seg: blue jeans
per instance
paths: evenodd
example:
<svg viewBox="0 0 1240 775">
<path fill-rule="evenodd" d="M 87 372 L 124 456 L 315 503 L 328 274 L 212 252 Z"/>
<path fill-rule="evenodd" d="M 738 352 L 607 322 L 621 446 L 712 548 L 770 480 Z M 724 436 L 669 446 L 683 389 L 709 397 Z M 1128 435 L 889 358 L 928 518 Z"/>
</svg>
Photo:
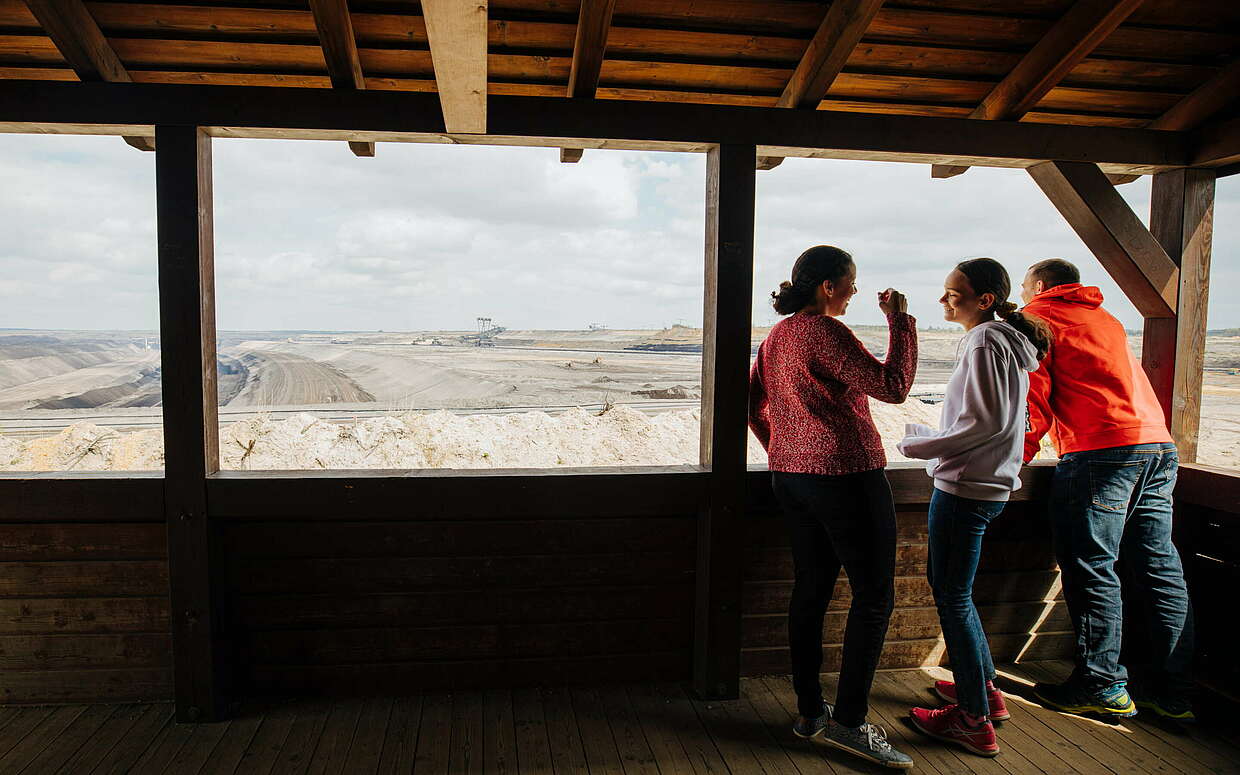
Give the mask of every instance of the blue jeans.
<svg viewBox="0 0 1240 775">
<path fill-rule="evenodd" d="M 1102 689 L 1129 679 L 1126 668 L 1119 663 L 1122 640 L 1122 609 L 1121 584 L 1115 562 L 1122 557 L 1132 576 L 1131 592 L 1139 596 L 1138 609 L 1148 629 L 1152 688 L 1156 691 L 1180 696 L 1190 687 L 1193 631 L 1192 615 L 1180 557 L 1172 541 L 1172 498 L 1178 467 L 1178 456 L 1173 443 L 1135 445 L 1064 454 L 1057 466 L 1052 487 L 1051 506 L 1056 556 L 1062 573 L 1064 593 L 1076 636 L 1074 679 L 1089 689 Z"/>
<path fill-rule="evenodd" d="M 928 516 L 929 543 L 928 574 L 947 648 L 960 707 L 971 714 L 982 716 L 989 714 L 986 683 L 996 675 L 989 647 L 972 596 L 974 580 L 980 557 L 983 537 L 990 522 L 1002 512 L 1006 503 L 968 499 L 936 489 L 933 491 Z"/>
</svg>

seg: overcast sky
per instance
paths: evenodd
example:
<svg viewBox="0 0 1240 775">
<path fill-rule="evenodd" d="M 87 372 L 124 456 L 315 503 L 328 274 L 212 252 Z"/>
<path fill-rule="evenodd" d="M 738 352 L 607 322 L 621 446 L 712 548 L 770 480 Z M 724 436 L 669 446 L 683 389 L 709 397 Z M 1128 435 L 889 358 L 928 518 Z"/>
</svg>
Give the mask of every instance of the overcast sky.
<svg viewBox="0 0 1240 775">
<path fill-rule="evenodd" d="M 659 327 L 701 322 L 704 155 L 589 151 L 578 165 L 560 164 L 557 150 L 380 143 L 377 159 L 356 159 L 343 142 L 214 140 L 217 314 L 220 329 L 414 330 L 471 328 L 484 315 L 509 328 Z M 1132 328 L 1141 319 L 1024 171 L 978 168 L 949 181 L 931 181 L 927 165 L 789 159 L 773 171 L 759 172 L 754 322 L 774 322 L 766 296 L 787 274 L 798 252 L 813 244 L 836 244 L 855 254 L 862 295 L 846 319 L 857 324 L 880 322 L 872 294 L 890 285 L 906 291 L 921 325 L 944 325 L 937 303 L 943 276 L 961 258 L 986 255 L 1001 259 L 1017 283 L 1030 262 L 1057 255 L 1080 265 L 1086 282 L 1102 286 L 1110 309 Z M 133 150 L 116 137 L 0 136 L 0 328 L 152 329 L 156 327 L 154 155 Z M 1240 298 L 1226 290 L 1240 285 L 1240 180 L 1240 176 L 1219 181 L 1209 326 L 1240 327 Z M 1150 178 L 1119 188 L 1143 220 L 1148 220 Z"/>
</svg>

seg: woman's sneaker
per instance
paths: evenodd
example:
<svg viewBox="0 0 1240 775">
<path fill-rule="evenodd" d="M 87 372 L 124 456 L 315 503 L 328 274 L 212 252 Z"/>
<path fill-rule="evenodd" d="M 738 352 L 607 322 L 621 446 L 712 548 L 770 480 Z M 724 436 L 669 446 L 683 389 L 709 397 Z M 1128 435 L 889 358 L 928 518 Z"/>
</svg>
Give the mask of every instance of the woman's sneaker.
<svg viewBox="0 0 1240 775">
<path fill-rule="evenodd" d="M 798 737 L 805 738 L 812 738 L 821 733 L 826 727 L 832 711 L 829 705 L 823 715 L 811 719 L 804 716 L 798 716 L 793 726 L 793 731 Z"/>
<path fill-rule="evenodd" d="M 909 713 L 912 724 L 920 732 L 930 737 L 957 745 L 972 753 L 982 756 L 991 757 L 996 756 L 1000 750 L 997 744 L 993 724 L 988 720 L 982 721 L 980 725 L 974 726 L 969 725 L 958 705 L 949 705 L 940 709 L 911 708 Z"/>
<path fill-rule="evenodd" d="M 987 692 L 987 698 L 990 711 L 987 717 L 992 721 L 1007 721 L 1012 717 L 1006 706 L 1003 694 L 997 688 Z M 939 680 L 934 683 L 933 692 L 948 704 L 957 704 L 958 702 L 955 684 L 951 681 Z"/>
<path fill-rule="evenodd" d="M 1125 682 L 1119 682 L 1103 689 L 1093 690 L 1086 688 L 1074 681 L 1070 680 L 1061 684 L 1036 684 L 1033 691 L 1035 696 L 1045 705 L 1057 711 L 1074 714 L 1092 714 L 1107 718 L 1125 718 L 1137 716 L 1138 710 L 1127 691 Z"/>
<path fill-rule="evenodd" d="M 879 765 L 891 768 L 909 769 L 914 765 L 911 758 L 893 748 L 887 740 L 885 730 L 880 726 L 868 723 L 864 723 L 858 727 L 847 727 L 831 719 L 827 723 L 822 739 L 830 745 Z"/>
</svg>

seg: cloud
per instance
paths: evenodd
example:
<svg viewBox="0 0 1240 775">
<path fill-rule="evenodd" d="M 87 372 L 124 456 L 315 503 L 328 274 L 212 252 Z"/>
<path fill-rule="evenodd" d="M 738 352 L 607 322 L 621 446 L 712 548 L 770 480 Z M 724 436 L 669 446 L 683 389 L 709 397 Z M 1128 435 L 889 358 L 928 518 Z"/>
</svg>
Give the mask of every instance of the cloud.
<svg viewBox="0 0 1240 775">
<path fill-rule="evenodd" d="M 622 327 L 660 327 L 677 321 L 700 322 L 702 314 L 705 156 L 588 150 L 580 164 L 560 164 L 557 150 L 383 143 L 376 159 L 357 159 L 341 142 L 218 140 L 213 142 L 218 322 L 222 329 L 404 329 L 472 327 L 474 318 L 484 314 L 509 327 L 582 327 L 592 321 Z M 855 253 L 863 296 L 849 313 L 850 323 L 878 323 L 880 318 L 868 296 L 889 285 L 905 289 L 922 324 L 939 324 L 940 282 L 950 267 L 966 256 L 990 255 L 1004 262 L 1016 282 L 1030 262 L 1057 255 L 1080 264 L 1087 281 L 1102 286 L 1110 307 L 1128 326 L 1139 326 L 1139 316 L 1024 171 L 978 168 L 952 180 L 932 181 L 925 165 L 790 159 L 758 176 L 754 318 L 759 324 L 775 320 L 766 298 L 806 246 L 835 243 Z M 153 154 L 138 153 L 115 138 L 2 135 L 0 139 L 0 296 L 0 326 L 55 328 L 154 328 L 158 324 Z M 1240 177 L 1218 183 L 1211 326 L 1240 325 L 1240 302 L 1220 291 L 1240 282 Z M 1147 178 L 1119 189 L 1144 219 L 1149 211 L 1150 182 Z"/>
</svg>

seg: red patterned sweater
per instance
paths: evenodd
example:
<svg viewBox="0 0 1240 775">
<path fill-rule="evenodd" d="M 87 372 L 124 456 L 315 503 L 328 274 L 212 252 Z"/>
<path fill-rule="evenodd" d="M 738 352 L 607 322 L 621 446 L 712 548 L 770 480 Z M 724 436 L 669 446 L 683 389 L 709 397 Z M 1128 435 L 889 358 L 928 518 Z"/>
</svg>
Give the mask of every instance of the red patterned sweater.
<svg viewBox="0 0 1240 775">
<path fill-rule="evenodd" d="M 887 460 L 871 416 L 867 395 L 888 403 L 902 403 L 908 395 L 915 374 L 917 354 L 915 319 L 904 312 L 888 315 L 890 334 L 886 363 L 874 358 L 844 323 L 829 316 L 798 312 L 777 323 L 759 348 L 750 378 L 750 426 L 767 451 L 771 471 L 839 475 L 885 467 Z"/>
</svg>

